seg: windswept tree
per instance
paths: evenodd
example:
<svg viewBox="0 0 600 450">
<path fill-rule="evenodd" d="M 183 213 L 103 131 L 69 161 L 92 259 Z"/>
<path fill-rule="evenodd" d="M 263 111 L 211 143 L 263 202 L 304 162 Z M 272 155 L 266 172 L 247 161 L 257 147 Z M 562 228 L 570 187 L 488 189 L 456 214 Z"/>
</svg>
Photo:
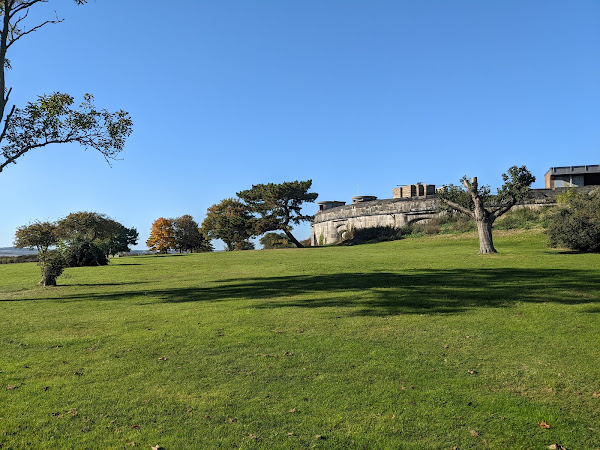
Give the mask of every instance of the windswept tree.
<svg viewBox="0 0 600 450">
<path fill-rule="evenodd" d="M 14 245 L 18 248 L 24 248 L 37 249 L 38 253 L 38 265 L 40 266 L 42 274 L 40 285 L 45 286 L 55 286 L 57 283 L 57 279 L 62 273 L 65 266 L 65 262 L 60 252 L 56 251 L 51 251 L 48 249 L 58 243 L 57 228 L 55 223 L 38 221 L 28 225 L 19 227 L 16 231 Z"/>
<path fill-rule="evenodd" d="M 175 242 L 173 225 L 172 220 L 161 217 L 153 223 L 149 239 L 145 242 L 150 251 L 155 251 L 162 254 L 166 254 L 171 249 L 175 248 L 176 243 Z"/>
<path fill-rule="evenodd" d="M 114 112 L 96 108 L 93 103 L 93 96 L 85 93 L 82 103 L 74 108 L 75 98 L 69 94 L 57 92 L 41 96 L 21 109 L 9 104 L 12 88 L 7 87 L 5 72 L 12 67 L 6 54 L 19 40 L 49 24 L 55 24 L 63 21 L 59 19 L 26 25 L 31 17 L 35 17 L 34 13 L 30 14 L 31 7 L 49 0 L 0 0 L 0 16 L 2 20 L 0 36 L 0 171 L 31 150 L 52 144 L 71 143 L 78 143 L 86 148 L 92 148 L 100 152 L 107 160 L 115 159 L 124 146 L 126 139 L 132 131 L 132 121 L 128 113 L 121 110 Z M 87 0 L 73 0 L 78 4 L 85 4 Z"/>
<path fill-rule="evenodd" d="M 255 225 L 256 234 L 259 235 L 269 231 L 283 231 L 289 240 L 298 247 L 304 247 L 291 233 L 292 224 L 298 224 L 304 221 L 311 221 L 314 216 L 301 214 L 302 205 L 306 202 L 314 202 L 319 194 L 308 192 L 312 184 L 312 180 L 285 182 L 278 184 L 273 183 L 253 185 L 251 189 L 238 192 L 237 196 L 246 202 L 252 212 L 258 215 Z"/>
<path fill-rule="evenodd" d="M 89 249 L 95 251 L 94 247 L 100 249 L 105 257 L 102 259 L 103 265 L 109 256 L 121 252 L 126 252 L 130 251 L 129 245 L 137 245 L 137 241 L 139 236 L 136 228 L 127 228 L 118 222 L 104 214 L 93 212 L 81 211 L 73 213 L 58 221 L 57 228 L 57 233 L 60 238 L 70 244 L 78 242 L 76 247 L 84 250 Z M 81 257 L 71 259 L 74 261 L 83 261 L 87 259 Z M 91 245 L 85 244 L 88 241 Z"/>
<path fill-rule="evenodd" d="M 489 186 L 479 186 L 476 176 L 469 180 L 465 175 L 461 180 L 464 189 L 458 186 L 452 185 L 445 186 L 437 193 L 444 207 L 460 212 L 474 219 L 477 225 L 480 247 L 479 254 L 496 253 L 493 243 L 492 232 L 492 227 L 495 220 L 508 211 L 519 201 L 526 197 L 535 178 L 525 166 L 512 166 L 502 176 L 504 183 L 497 191 L 497 195 L 491 195 Z"/>
<path fill-rule="evenodd" d="M 208 239 L 220 239 L 225 243 L 227 251 L 253 249 L 254 245 L 249 240 L 254 234 L 254 220 L 247 206 L 238 200 L 232 198 L 228 198 L 208 208 L 206 217 L 202 225 L 202 229 Z"/>
<path fill-rule="evenodd" d="M 184 215 L 172 220 L 174 233 L 175 249 L 181 252 L 185 251 L 194 252 L 209 252 L 213 250 L 212 246 L 200 230 L 198 224 L 191 215 Z"/>
</svg>

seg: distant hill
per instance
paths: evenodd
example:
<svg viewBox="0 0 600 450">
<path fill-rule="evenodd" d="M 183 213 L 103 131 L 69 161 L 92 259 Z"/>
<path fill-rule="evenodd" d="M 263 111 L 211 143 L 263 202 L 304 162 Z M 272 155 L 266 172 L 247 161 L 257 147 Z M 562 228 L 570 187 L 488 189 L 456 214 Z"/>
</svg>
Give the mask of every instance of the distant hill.
<svg viewBox="0 0 600 450">
<path fill-rule="evenodd" d="M 23 249 L 12 247 L 2 247 L 4 248 L 0 248 L 0 256 L 11 256 L 32 255 L 36 255 L 38 250 Z"/>
</svg>

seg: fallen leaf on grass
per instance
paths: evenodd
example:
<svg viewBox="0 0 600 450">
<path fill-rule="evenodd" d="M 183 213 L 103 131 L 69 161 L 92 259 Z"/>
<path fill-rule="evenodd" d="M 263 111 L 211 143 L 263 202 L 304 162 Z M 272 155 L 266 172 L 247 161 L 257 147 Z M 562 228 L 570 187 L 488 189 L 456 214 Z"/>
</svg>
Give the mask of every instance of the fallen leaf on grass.
<svg viewBox="0 0 600 450">
<path fill-rule="evenodd" d="M 252 435 L 251 433 L 248 437 L 250 438 L 248 439 L 251 439 L 255 440 L 259 438 L 255 435 L 253 433 Z"/>
<path fill-rule="evenodd" d="M 297 412 L 296 408 L 293 408 L 288 411 L 290 413 L 295 413 Z"/>
<path fill-rule="evenodd" d="M 16 385 L 8 385 L 6 389 L 9 390 L 13 390 L 18 388 L 18 386 Z"/>
<path fill-rule="evenodd" d="M 595 392 L 591 395 L 595 398 L 600 398 L 600 393 L 596 392 Z"/>
<path fill-rule="evenodd" d="M 479 435 L 479 433 L 475 430 L 470 430 L 470 434 L 475 437 L 478 437 Z"/>
<path fill-rule="evenodd" d="M 544 421 L 542 421 L 538 423 L 539 428 L 548 429 L 552 427 L 546 422 Z"/>
</svg>

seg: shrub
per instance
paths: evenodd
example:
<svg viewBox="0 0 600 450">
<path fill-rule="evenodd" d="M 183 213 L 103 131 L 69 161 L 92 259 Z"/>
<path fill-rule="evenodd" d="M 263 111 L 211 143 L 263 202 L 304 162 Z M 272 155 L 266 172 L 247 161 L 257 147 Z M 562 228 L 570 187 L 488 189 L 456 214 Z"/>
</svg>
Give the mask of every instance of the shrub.
<svg viewBox="0 0 600 450">
<path fill-rule="evenodd" d="M 284 233 L 270 232 L 264 235 L 259 241 L 265 250 L 266 249 L 296 248 L 296 247 L 293 243 L 292 244 Z"/>
<path fill-rule="evenodd" d="M 343 240 L 339 243 L 342 245 L 355 245 L 367 243 L 372 243 L 397 240 L 401 239 L 405 233 L 402 229 L 398 229 L 390 226 L 381 226 L 379 227 L 351 229 L 343 233 Z"/>
<path fill-rule="evenodd" d="M 76 238 L 65 248 L 64 253 L 65 262 L 68 267 L 102 266 L 108 264 L 108 260 L 102 249 L 89 240 L 80 238 Z"/>
<path fill-rule="evenodd" d="M 18 256 L 4 256 L 0 257 L 0 264 L 25 263 L 26 262 L 36 262 L 40 261 L 38 255 L 20 255 Z"/>
<path fill-rule="evenodd" d="M 56 280 L 62 273 L 66 265 L 66 261 L 60 251 L 48 251 L 41 255 L 38 264 L 41 268 L 42 278 L 40 282 L 40 286 L 56 286 Z"/>
<path fill-rule="evenodd" d="M 541 227 L 546 228 L 548 224 L 548 209 L 545 207 L 537 209 L 525 208 L 513 209 L 497 220 L 493 227 L 504 230 L 517 229 L 529 229 L 537 227 Z"/>
<path fill-rule="evenodd" d="M 565 194 L 559 196 L 558 200 L 561 205 L 550 215 L 547 232 L 549 236 L 549 246 L 554 247 L 565 247 L 572 250 L 584 252 L 600 252 L 600 189 L 587 193 L 570 190 Z"/>
</svg>

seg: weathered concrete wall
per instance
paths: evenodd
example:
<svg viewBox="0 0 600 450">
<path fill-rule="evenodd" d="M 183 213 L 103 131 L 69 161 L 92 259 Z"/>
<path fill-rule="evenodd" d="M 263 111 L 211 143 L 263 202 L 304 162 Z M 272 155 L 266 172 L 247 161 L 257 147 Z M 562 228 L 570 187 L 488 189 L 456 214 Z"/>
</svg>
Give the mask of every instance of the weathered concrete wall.
<svg viewBox="0 0 600 450">
<path fill-rule="evenodd" d="M 400 228 L 416 221 L 438 217 L 438 198 L 427 198 L 425 199 L 391 199 L 379 200 L 348 205 L 317 212 L 311 227 L 311 242 L 313 246 L 331 244 L 338 242 L 343 238 L 343 233 L 351 229 L 368 228 L 383 226 L 390 226 L 396 228 Z"/>
<path fill-rule="evenodd" d="M 334 244 L 342 240 L 345 232 L 354 229 L 388 226 L 399 228 L 421 220 L 426 220 L 439 217 L 439 200 L 433 195 L 432 197 L 407 199 L 403 198 L 396 198 L 371 201 L 337 207 L 317 212 L 311 226 L 311 246 Z M 512 208 L 549 206 L 555 203 L 555 196 L 565 190 L 531 189 L 529 198 Z"/>
</svg>

